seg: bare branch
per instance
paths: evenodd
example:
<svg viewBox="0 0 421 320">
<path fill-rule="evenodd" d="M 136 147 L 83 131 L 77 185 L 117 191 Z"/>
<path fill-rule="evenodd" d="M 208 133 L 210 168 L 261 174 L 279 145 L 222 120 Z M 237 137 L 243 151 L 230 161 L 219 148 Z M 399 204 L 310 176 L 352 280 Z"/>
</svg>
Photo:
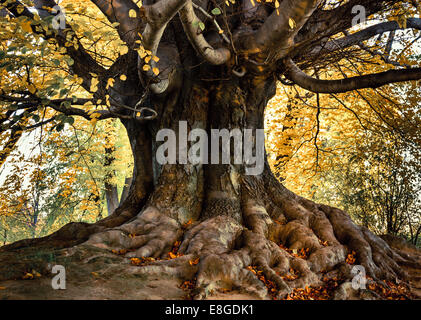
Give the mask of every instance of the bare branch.
<svg viewBox="0 0 421 320">
<path fill-rule="evenodd" d="M 312 49 L 309 55 L 311 57 L 318 56 L 318 55 L 343 49 L 351 46 L 356 45 L 377 35 L 382 34 L 388 32 L 393 32 L 397 30 L 403 30 L 404 28 L 399 25 L 396 21 L 392 21 L 388 22 L 380 23 L 345 37 L 335 40 L 333 40 L 321 46 L 318 46 Z M 406 28 L 411 28 L 421 30 L 421 18 L 407 18 Z"/>
<path fill-rule="evenodd" d="M 288 79 L 293 81 L 298 85 L 307 90 L 317 93 L 341 93 L 364 88 L 377 88 L 387 84 L 421 79 L 421 68 L 414 68 L 398 70 L 391 70 L 384 72 L 369 75 L 353 77 L 339 80 L 321 80 L 310 77 L 297 67 L 291 59 L 287 59 L 285 65 L 287 69 L 285 75 Z"/>
<path fill-rule="evenodd" d="M 349 0 L 348 2 L 333 9 L 327 10 L 320 8 L 315 11 L 312 17 L 311 17 L 300 31 L 296 38 L 296 43 L 302 43 L 313 42 L 315 38 L 322 39 L 344 31 L 352 27 L 352 22 L 354 17 L 352 13 L 353 6 L 360 5 L 365 7 L 367 17 L 383 11 L 388 8 L 390 8 L 396 3 L 400 2 L 402 0 Z"/>
</svg>

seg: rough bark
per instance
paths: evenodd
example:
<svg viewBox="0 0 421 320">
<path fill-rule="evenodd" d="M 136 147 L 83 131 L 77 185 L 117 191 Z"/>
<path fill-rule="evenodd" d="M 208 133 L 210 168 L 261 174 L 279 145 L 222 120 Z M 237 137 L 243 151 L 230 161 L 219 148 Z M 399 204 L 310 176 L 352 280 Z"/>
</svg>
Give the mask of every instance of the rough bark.
<svg viewBox="0 0 421 320">
<path fill-rule="evenodd" d="M 200 128 L 207 130 L 224 128 L 255 129 L 263 128 L 264 108 L 275 91 L 275 80 L 271 77 L 258 75 L 211 82 L 185 79 L 183 86 L 167 95 L 154 97 L 154 107 L 161 116 L 146 126 L 140 126 L 134 121 L 124 121 L 131 142 L 135 161 L 134 178 L 127 198 L 112 215 L 95 224 L 69 224 L 48 238 L 25 240 L 0 248 L 1 258 L 11 259 L 10 252 L 24 252 L 28 247 L 54 251 L 58 260 L 66 258 L 66 263 L 88 264 L 79 255 L 107 256 L 114 252 L 127 262 L 127 272 L 132 274 L 174 278 L 181 282 L 195 278 L 194 297 L 199 299 L 210 296 L 219 290 L 235 290 L 248 293 L 258 298 L 284 298 L 295 289 L 323 285 L 323 279 L 340 278 L 343 284 L 336 289 L 334 298 L 363 297 L 376 298 L 376 294 L 362 290 L 358 292 L 349 288 L 352 277 L 352 266 L 346 262 L 347 256 L 353 251 L 357 254 L 355 263 L 364 266 L 368 275 L 375 281 L 408 281 L 402 265 L 420 269 L 420 256 L 415 253 L 408 254 L 397 248 L 391 248 L 385 241 L 371 233 L 367 228 L 356 226 L 345 212 L 301 198 L 283 187 L 272 174 L 267 163 L 262 175 L 246 176 L 244 165 L 153 165 L 154 136 L 159 128 L 171 128 L 178 132 L 179 120 L 187 121 L 189 130 Z M 0 268 L 0 281 L 16 277 L 35 264 L 32 260 L 17 263 L 12 271 L 4 266 Z M 130 266 L 130 258 L 142 259 L 147 263 L 139 267 Z M 47 272 L 46 261 L 41 259 L 36 264 L 38 270 Z M 305 255 L 290 254 L 305 249 Z M 175 259 L 168 259 L 170 251 L 174 253 Z M 154 182 L 153 170 L 158 179 Z M 144 260 L 147 256 L 156 260 Z M 261 281 L 263 275 L 266 284 Z M 271 283 L 272 289 L 266 286 Z"/>
</svg>

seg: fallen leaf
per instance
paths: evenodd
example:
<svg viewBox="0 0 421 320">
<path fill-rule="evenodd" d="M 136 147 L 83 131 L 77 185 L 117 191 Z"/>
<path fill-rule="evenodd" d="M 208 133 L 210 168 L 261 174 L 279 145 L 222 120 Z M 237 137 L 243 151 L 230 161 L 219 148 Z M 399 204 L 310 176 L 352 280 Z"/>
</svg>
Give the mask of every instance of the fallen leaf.
<svg viewBox="0 0 421 320">
<path fill-rule="evenodd" d="M 34 275 L 30 273 L 27 273 L 21 278 L 25 280 L 30 280 L 34 279 Z"/>
</svg>

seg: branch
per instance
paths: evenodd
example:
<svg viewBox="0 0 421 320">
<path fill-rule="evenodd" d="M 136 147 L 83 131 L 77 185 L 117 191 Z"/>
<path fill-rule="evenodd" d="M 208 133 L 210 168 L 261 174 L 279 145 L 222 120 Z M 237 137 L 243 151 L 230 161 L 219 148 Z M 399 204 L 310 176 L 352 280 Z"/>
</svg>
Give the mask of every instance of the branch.
<svg viewBox="0 0 421 320">
<path fill-rule="evenodd" d="M 193 5 L 191 0 L 189 0 L 187 4 L 181 9 L 179 13 L 183 28 L 186 33 L 189 40 L 198 53 L 208 62 L 214 65 L 220 65 L 225 63 L 229 60 L 231 55 L 229 50 L 225 48 L 221 48 L 215 49 L 208 43 L 202 33 L 200 32 L 199 23 L 203 23 L 199 19 L 194 12 Z"/>
<path fill-rule="evenodd" d="M 96 119 L 101 120 L 115 117 L 112 113 L 106 110 L 96 110 L 90 113 L 89 113 L 84 110 L 77 108 L 69 106 L 65 106 L 62 102 L 58 102 L 53 100 L 46 104 L 46 106 L 51 108 L 68 116 L 79 116 L 84 118 L 87 120 L 92 120 L 92 118 L 91 114 L 96 113 L 100 114 L 100 116 Z"/>
<path fill-rule="evenodd" d="M 100 114 L 96 119 L 101 120 L 112 118 L 117 118 L 131 120 L 135 119 L 140 123 L 153 120 L 158 116 L 155 110 L 145 107 L 138 109 L 116 103 L 111 103 L 112 106 L 130 110 L 136 113 L 132 116 L 113 112 L 110 110 L 96 110 L 89 112 L 79 108 L 65 105 L 65 103 L 68 103 L 76 105 L 83 105 L 93 100 L 84 98 L 75 99 L 71 98 L 48 100 L 42 99 L 33 95 L 31 96 L 27 93 L 28 98 L 16 97 L 0 94 L 0 101 L 17 103 L 16 110 L 25 110 L 31 112 L 36 111 L 38 106 L 41 105 L 55 110 L 68 116 L 79 116 L 84 118 L 87 120 L 92 120 L 92 114 Z M 10 116 L 11 116 L 11 113 L 5 113 Z M 5 120 L 1 119 L 3 123 Z"/>
<path fill-rule="evenodd" d="M 64 103 L 67 102 L 72 103 L 78 105 L 82 105 L 92 100 L 88 99 L 58 99 L 46 101 L 36 96 L 32 96 L 27 98 L 20 97 L 16 97 L 0 94 L 0 101 L 12 102 L 17 104 L 17 109 L 24 109 L 33 108 L 32 111 L 35 111 L 39 105 L 43 105 L 51 108 L 68 116 L 80 116 L 88 120 L 92 119 L 91 115 L 87 111 L 78 108 L 65 106 Z M 100 120 L 115 117 L 112 113 L 106 110 L 97 110 L 92 113 L 99 113 L 100 115 L 97 120 Z"/>
<path fill-rule="evenodd" d="M 377 35 L 382 34 L 388 32 L 393 32 L 398 30 L 402 30 L 406 29 L 402 27 L 395 21 L 380 23 L 350 35 L 339 39 L 330 41 L 325 44 L 321 46 L 318 46 L 312 49 L 309 55 L 310 57 L 314 57 L 327 52 L 332 52 L 346 48 L 351 46 L 356 45 Z M 421 18 L 409 18 L 407 20 L 406 27 L 407 29 L 411 28 L 421 30 Z"/>
<path fill-rule="evenodd" d="M 4 164 L 10 154 L 15 148 L 21 137 L 23 133 L 23 131 L 19 126 L 17 127 L 12 129 L 10 133 L 9 139 L 3 144 L 2 145 L 2 149 L 0 152 L 0 167 Z"/>
<path fill-rule="evenodd" d="M 88 90 L 92 76 L 90 73 L 95 73 L 99 75 L 105 72 L 105 69 L 100 66 L 84 49 L 81 43 L 77 39 L 77 49 L 73 46 L 67 47 L 64 45 L 68 42 L 66 38 L 69 31 L 73 31 L 70 27 L 66 25 L 66 29 L 64 30 L 57 31 L 51 28 L 46 31 L 42 28 L 31 26 L 34 33 L 42 36 L 46 40 L 51 39 L 55 39 L 60 47 L 66 48 L 67 54 L 74 60 L 74 64 L 72 66 L 72 71 L 84 80 L 83 87 Z M 5 0 L 0 0 L 0 4 L 4 5 L 7 10 L 12 13 L 15 17 L 24 16 L 34 21 L 34 14 L 25 6 L 19 1 L 12 2 Z M 40 14 L 45 17 L 47 15 L 46 10 L 42 10 L 43 7 L 52 8 L 57 5 L 55 1 L 51 0 L 34 0 L 35 7 L 40 10 Z M 23 10 L 18 10 L 18 7 L 23 8 Z"/>
<path fill-rule="evenodd" d="M 373 57 L 378 56 L 382 59 L 385 63 L 390 64 L 396 67 L 401 67 L 410 68 L 410 66 L 406 64 L 400 64 L 399 62 L 395 61 L 394 61 L 389 58 L 390 54 L 388 54 L 388 52 L 390 53 L 390 51 L 386 49 L 386 53 L 383 53 L 377 50 L 373 50 L 368 47 L 362 43 L 359 43 L 358 46 L 363 50 L 371 54 Z"/>
<path fill-rule="evenodd" d="M 253 42 L 255 42 L 256 50 L 261 51 L 276 50 L 275 54 L 277 59 L 285 57 L 287 51 L 295 37 L 317 8 L 322 1 L 320 0 L 283 0 L 280 5 L 266 20 L 254 36 Z"/>
<path fill-rule="evenodd" d="M 155 56 L 158 50 L 158 47 L 166 27 L 169 22 L 181 8 L 185 5 L 187 0 L 161 0 L 150 6 L 146 6 L 144 14 L 147 22 L 146 26 L 142 34 L 142 43 L 145 50 L 149 50 Z M 147 72 L 143 71 L 143 67 L 144 63 L 143 59 L 139 56 L 138 61 L 138 65 L 139 75 L 145 74 L 148 79 L 151 79 L 149 87 L 153 93 L 158 94 L 165 92 L 170 85 L 170 79 L 172 71 L 175 67 L 175 63 L 173 60 L 171 64 L 166 66 L 168 76 L 163 79 L 156 78 L 152 70 L 158 64 L 152 59 L 150 63 L 151 67 Z M 171 60 L 169 59 L 160 59 L 160 61 L 167 60 Z M 161 66 L 164 62 L 160 62 Z"/>
<path fill-rule="evenodd" d="M 225 35 L 224 31 L 220 26 L 217 20 L 215 15 L 212 15 L 210 14 L 204 9 L 200 6 L 196 4 L 192 1 L 192 5 L 194 8 L 198 10 L 209 19 L 211 20 L 226 43 L 230 44 L 231 43 L 227 36 Z"/>
<path fill-rule="evenodd" d="M 155 55 L 163 33 L 166 27 L 169 22 L 182 7 L 186 4 L 187 0 L 161 0 L 151 6 L 147 6 L 145 9 L 145 15 L 147 24 L 143 33 L 143 42 L 145 49 L 149 50 Z"/>
<path fill-rule="evenodd" d="M 333 35 L 339 33 L 352 27 L 352 21 L 354 17 L 352 10 L 354 6 L 359 5 L 363 6 L 365 8 L 367 17 L 390 8 L 395 4 L 400 2 L 403 0 L 349 0 L 348 2 L 333 9 L 327 10 L 321 8 L 315 11 L 312 17 L 311 17 L 300 31 L 296 38 L 296 42 L 305 44 L 308 42 L 313 42 L 315 38 L 320 40 Z"/>
<path fill-rule="evenodd" d="M 130 45 L 133 45 L 138 36 L 136 31 L 137 31 L 139 27 L 139 23 L 141 22 L 139 18 L 144 18 L 145 13 L 143 12 L 145 11 L 144 7 L 139 8 L 133 1 L 129 0 L 91 0 L 101 11 L 107 18 L 111 23 L 119 23 L 117 30 L 119 34 L 121 39 Z M 130 10 L 134 10 L 136 13 L 136 18 L 132 18 L 128 15 Z"/>
<path fill-rule="evenodd" d="M 352 77 L 350 78 L 338 80 L 321 80 L 310 77 L 297 67 L 291 59 L 287 59 L 285 63 L 286 69 L 285 76 L 290 80 L 294 81 L 296 84 L 305 89 L 317 93 L 341 93 L 364 88 L 377 88 L 387 84 L 421 79 L 421 68 L 414 68 L 398 70 L 391 70 L 384 72 L 369 75 Z"/>
</svg>

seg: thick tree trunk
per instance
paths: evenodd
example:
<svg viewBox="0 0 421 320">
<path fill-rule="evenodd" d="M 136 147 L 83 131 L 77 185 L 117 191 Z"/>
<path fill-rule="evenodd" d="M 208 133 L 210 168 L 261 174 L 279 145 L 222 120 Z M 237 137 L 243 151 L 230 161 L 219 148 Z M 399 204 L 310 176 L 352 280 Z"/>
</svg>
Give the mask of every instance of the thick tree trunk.
<svg viewBox="0 0 421 320">
<path fill-rule="evenodd" d="M 346 213 L 299 197 L 282 186 L 273 175 L 265 158 L 263 172 L 258 175 L 247 175 L 245 164 L 180 164 L 159 166 L 155 161 L 153 151 L 157 149 L 155 137 L 158 130 L 164 128 L 173 129 L 177 134 L 181 121 L 187 121 L 188 131 L 198 128 L 206 130 L 210 138 L 212 129 L 263 129 L 265 105 L 275 92 L 275 79 L 260 76 L 208 82 L 185 80 L 182 86 L 164 97 L 154 97 L 154 107 L 160 117 L 143 127 L 134 121 L 124 121 L 131 142 L 135 163 L 134 177 L 128 196 L 111 216 L 95 224 L 70 224 L 53 235 L 37 241 L 26 240 L 4 247 L 0 251 L 8 252 L 30 246 L 59 247 L 73 247 L 71 252 L 86 252 L 87 248 L 105 249 L 104 253 L 117 252 L 124 258 L 156 258 L 134 271 L 128 266 L 131 273 L 159 275 L 183 280 L 196 279 L 195 298 L 203 298 L 219 289 L 238 289 L 262 298 L 272 297 L 284 298 L 296 288 L 323 285 L 327 279 L 341 279 L 344 284 L 336 289 L 335 296 L 341 298 L 350 298 L 350 281 L 353 277 L 351 264 L 362 265 L 369 276 L 376 280 L 406 280 L 401 264 L 420 268 L 419 256 L 412 256 L 392 248 L 365 228 L 355 225 Z M 355 262 L 346 261 L 351 253 L 355 252 Z M 6 278 L 4 270 L 0 270 L 0 280 Z M 170 251 L 177 258 L 168 260 Z M 177 136 L 178 142 L 186 137 Z"/>
</svg>

